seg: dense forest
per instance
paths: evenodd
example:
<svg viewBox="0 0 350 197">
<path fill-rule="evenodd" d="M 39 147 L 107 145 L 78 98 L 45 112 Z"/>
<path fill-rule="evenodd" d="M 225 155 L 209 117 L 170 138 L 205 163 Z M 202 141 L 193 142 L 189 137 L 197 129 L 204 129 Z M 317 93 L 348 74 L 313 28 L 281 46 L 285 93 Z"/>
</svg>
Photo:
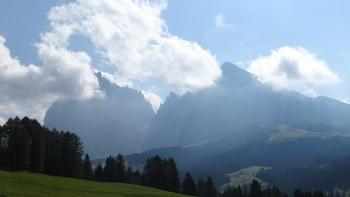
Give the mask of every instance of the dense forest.
<svg viewBox="0 0 350 197">
<path fill-rule="evenodd" d="M 78 136 L 72 132 L 66 131 L 60 131 L 43 127 L 37 120 L 26 117 L 22 119 L 17 118 L 11 118 L 2 126 L 0 126 L 0 169 L 20 171 L 22 170 L 51 175 L 79 178 L 103 182 L 111 182 L 135 184 L 162 189 L 168 191 L 201 197 L 283 197 L 288 196 L 275 187 L 262 188 L 258 181 L 254 180 L 250 186 L 226 187 L 222 193 L 217 190 L 211 177 L 195 181 L 190 172 L 186 173 L 181 184 L 179 173 L 176 162 L 173 158 L 162 158 L 157 155 L 146 160 L 143 169 L 134 169 L 125 161 L 123 156 L 119 153 L 115 158 L 111 155 L 107 157 L 104 163 L 92 166 L 89 155 L 84 153 L 83 145 Z M 322 191 L 310 192 L 303 192 L 297 189 L 294 193 L 294 197 L 323 197 Z"/>
</svg>

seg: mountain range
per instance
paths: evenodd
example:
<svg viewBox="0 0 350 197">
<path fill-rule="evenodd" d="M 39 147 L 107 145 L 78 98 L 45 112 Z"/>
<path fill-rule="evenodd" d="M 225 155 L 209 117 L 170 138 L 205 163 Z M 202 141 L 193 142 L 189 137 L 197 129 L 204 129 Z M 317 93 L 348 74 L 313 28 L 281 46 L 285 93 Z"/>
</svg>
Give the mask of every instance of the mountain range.
<svg viewBox="0 0 350 197">
<path fill-rule="evenodd" d="M 226 61 L 221 67 L 223 74 L 214 86 L 180 95 L 171 92 L 155 114 L 150 105 L 139 91 L 126 87 L 120 87 L 97 74 L 101 87 L 106 97 L 81 101 L 73 100 L 58 101 L 50 107 L 45 118 L 45 126 L 74 131 L 81 136 L 88 152 L 92 154 L 94 158 L 103 158 L 110 154 L 122 153 L 127 154 L 126 159 L 131 165 L 136 166 L 142 165 L 146 158 L 156 154 L 166 157 L 174 157 L 177 162 L 182 173 L 189 170 L 197 177 L 212 175 L 218 185 L 229 184 L 230 180 L 227 174 L 253 166 L 264 166 L 266 170 L 257 174 L 266 182 L 277 185 L 286 190 L 306 185 L 306 180 L 311 180 L 316 176 L 329 175 L 328 171 L 334 170 L 334 166 L 341 166 L 338 161 L 348 162 L 350 153 L 350 105 L 327 97 L 308 97 L 298 92 L 286 90 L 276 90 L 270 85 L 262 82 L 254 75 Z M 326 183 L 309 184 L 308 188 L 317 188 L 326 185 L 330 188 L 340 184 L 347 185 L 346 181 L 338 181 L 332 179 L 332 183 Z M 298 174 L 307 170 L 313 173 L 305 173 L 304 177 Z M 280 179 L 285 176 L 290 179 Z"/>
</svg>

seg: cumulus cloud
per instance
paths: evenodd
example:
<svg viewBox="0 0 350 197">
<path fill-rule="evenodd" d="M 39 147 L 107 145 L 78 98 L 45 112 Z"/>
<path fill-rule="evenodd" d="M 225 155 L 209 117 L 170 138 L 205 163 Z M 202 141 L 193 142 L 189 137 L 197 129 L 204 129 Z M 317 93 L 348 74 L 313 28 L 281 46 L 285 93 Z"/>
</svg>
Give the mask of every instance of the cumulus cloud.
<svg viewBox="0 0 350 197">
<path fill-rule="evenodd" d="M 274 50 L 272 50 L 270 55 L 266 56 L 262 56 L 250 62 L 248 71 L 258 76 L 262 81 L 270 83 L 277 88 L 286 88 L 296 90 L 304 93 L 309 96 L 314 96 L 318 94 L 311 88 L 323 85 L 338 83 L 340 80 L 337 74 L 331 70 L 327 63 L 320 59 L 314 54 L 301 47 L 292 47 L 287 46 Z"/>
<path fill-rule="evenodd" d="M 94 78 L 90 79 L 90 67 L 76 62 L 75 58 L 67 55 L 62 58 L 64 54 L 62 52 L 59 57 L 51 56 L 45 59 L 43 66 L 29 65 L 24 65 L 16 58 L 12 58 L 10 51 L 5 45 L 6 41 L 4 37 L 0 36 L 0 115 L 2 123 L 7 118 L 15 116 L 30 116 L 42 120 L 46 110 L 52 102 L 58 99 L 71 98 L 87 98 L 92 96 L 98 92 L 98 83 Z M 46 53 L 50 54 L 54 50 L 60 50 L 39 46 L 39 54 Z M 81 54 L 74 54 L 88 62 L 88 58 Z"/>
<path fill-rule="evenodd" d="M 59 6 L 54 8 L 50 11 L 49 18 L 54 28 L 53 34 L 56 36 L 47 35 L 48 43 L 58 44 L 66 49 L 71 35 L 76 34 L 83 36 L 89 39 L 105 59 L 108 64 L 117 68 L 117 72 L 113 74 L 117 80 L 123 84 L 134 84 L 135 80 L 144 82 L 153 78 L 160 78 L 173 88 L 178 89 L 193 90 L 211 86 L 221 74 L 216 58 L 197 44 L 193 42 L 187 41 L 171 34 L 167 29 L 166 23 L 161 17 L 161 13 L 166 7 L 166 1 L 106 0 L 77 0 L 77 1 Z M 60 32 L 55 35 L 55 31 Z"/>
<path fill-rule="evenodd" d="M 227 28 L 232 27 L 232 25 L 226 22 L 226 20 L 224 16 L 225 15 L 219 14 L 214 18 L 214 23 L 215 27 L 220 28 Z"/>
<path fill-rule="evenodd" d="M 54 100 L 70 98 L 81 99 L 90 98 L 100 94 L 98 81 L 94 73 L 94 66 L 91 62 L 105 62 L 105 66 L 116 68 L 117 73 L 104 73 L 110 80 L 122 85 L 134 86 L 134 88 L 148 90 L 144 85 L 155 81 L 159 84 L 151 84 L 154 86 L 166 84 L 166 91 L 191 91 L 214 85 L 216 80 L 221 76 L 221 70 L 215 57 L 196 43 L 182 39 L 170 33 L 165 22 L 161 17 L 161 13 L 167 6 L 165 0 L 150 1 L 146 0 L 78 0 L 51 8 L 48 16 L 51 29 L 42 34 L 40 42 L 36 43 L 39 58 L 43 65 L 23 65 L 18 59 L 11 57 L 10 51 L 5 45 L 5 39 L 0 36 L 0 95 L 0 122 L 11 116 L 17 115 L 22 116 L 27 115 L 42 120 L 46 110 Z M 77 51 L 72 49 L 71 42 L 73 36 L 80 36 L 89 40 L 100 55 L 100 61 L 93 61 L 94 57 L 89 55 L 87 51 Z M 142 91 L 145 97 L 156 110 L 162 100 L 157 94 L 151 91 Z"/>
</svg>

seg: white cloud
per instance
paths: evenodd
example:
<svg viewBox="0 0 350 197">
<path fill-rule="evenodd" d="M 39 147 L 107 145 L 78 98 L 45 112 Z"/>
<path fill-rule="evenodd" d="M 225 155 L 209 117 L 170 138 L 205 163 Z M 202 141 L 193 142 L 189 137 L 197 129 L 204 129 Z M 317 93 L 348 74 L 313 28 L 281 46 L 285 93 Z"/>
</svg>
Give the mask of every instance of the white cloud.
<svg viewBox="0 0 350 197">
<path fill-rule="evenodd" d="M 9 117 L 18 116 L 22 117 L 27 115 L 37 119 L 42 120 L 48 107 L 50 106 L 52 102 L 60 98 L 87 98 L 93 96 L 96 92 L 98 88 L 98 83 L 89 79 L 89 67 L 83 68 L 84 65 L 77 63 L 75 59 L 66 54 L 62 53 L 58 56 L 44 59 L 44 65 L 40 67 L 35 65 L 24 65 L 17 59 L 12 57 L 10 51 L 5 45 L 6 41 L 4 37 L 0 36 L 0 118 L 2 122 Z M 52 50 L 59 50 L 40 46 L 39 53 L 52 53 Z M 89 60 L 81 54 L 76 54 L 76 56 L 86 60 Z"/>
<path fill-rule="evenodd" d="M 305 49 L 301 47 L 292 47 L 286 46 L 275 50 L 272 50 L 270 55 L 260 57 L 252 61 L 249 66 L 248 71 L 258 76 L 262 81 L 270 83 L 277 88 L 285 88 L 299 91 L 304 93 L 309 96 L 318 94 L 313 89 L 313 87 L 318 87 L 322 85 L 333 84 L 338 83 L 340 80 L 337 74 L 331 70 L 327 63 Z"/>
<path fill-rule="evenodd" d="M 162 98 L 150 90 L 143 90 L 141 91 L 145 99 L 151 104 L 154 111 L 157 111 L 159 109 L 160 105 L 162 102 Z"/>
<path fill-rule="evenodd" d="M 168 84 L 171 88 L 185 90 L 195 90 L 213 85 L 220 76 L 221 72 L 216 58 L 197 44 L 193 42 L 187 41 L 169 33 L 165 22 L 161 17 L 161 13 L 166 7 L 166 1 L 112 0 L 77 0 L 77 1 L 59 6 L 54 8 L 50 11 L 49 18 L 53 26 L 53 31 L 46 35 L 45 42 L 57 44 L 68 50 L 69 38 L 74 34 L 81 35 L 89 39 L 110 65 L 116 67 L 118 71 L 114 74 L 117 81 L 123 84 L 132 84 L 136 81 L 146 82 L 153 78 L 160 78 Z M 135 87 L 141 89 L 144 87 Z"/>
<path fill-rule="evenodd" d="M 226 20 L 224 16 L 225 15 L 219 14 L 214 18 L 214 23 L 215 27 L 220 28 L 227 28 L 232 27 L 232 25 L 226 22 Z"/>
<path fill-rule="evenodd" d="M 10 51 L 5 45 L 5 39 L 0 36 L 0 95 L 0 118 L 2 122 L 9 117 L 16 115 L 21 116 L 27 115 L 42 120 L 46 110 L 52 102 L 58 99 L 73 98 L 82 99 L 100 95 L 98 82 L 94 73 L 92 57 L 85 51 L 73 51 L 71 45 L 71 36 L 81 36 L 90 40 L 96 50 L 102 57 L 101 62 L 107 62 L 107 66 L 112 66 L 118 69 L 116 73 L 103 73 L 111 80 L 123 85 L 133 86 L 135 84 L 134 88 L 147 89 L 141 85 L 157 81 L 162 87 L 166 83 L 167 90 L 178 91 L 194 90 L 214 85 L 216 80 L 221 76 L 221 70 L 215 57 L 208 51 L 202 48 L 196 43 L 185 40 L 173 35 L 168 32 L 166 23 L 161 17 L 161 13 L 166 7 L 166 0 L 153 1 L 145 0 L 77 0 L 51 9 L 48 15 L 51 28 L 48 32 L 42 34 L 40 42 L 36 44 L 39 58 L 42 62 L 41 66 L 31 65 L 23 65 L 18 59 L 11 57 Z M 151 91 L 143 91 L 146 98 L 156 110 L 161 102 L 161 98 Z"/>
</svg>

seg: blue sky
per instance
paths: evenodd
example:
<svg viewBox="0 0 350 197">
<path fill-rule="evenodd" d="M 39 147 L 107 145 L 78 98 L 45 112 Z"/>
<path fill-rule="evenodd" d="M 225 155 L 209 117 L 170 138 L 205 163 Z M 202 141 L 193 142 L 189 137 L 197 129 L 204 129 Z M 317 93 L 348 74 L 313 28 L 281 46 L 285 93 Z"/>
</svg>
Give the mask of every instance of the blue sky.
<svg viewBox="0 0 350 197">
<path fill-rule="evenodd" d="M 310 72 L 317 72 L 317 64 L 328 68 L 322 71 L 320 75 L 324 83 L 317 83 L 314 77 L 307 73 L 301 74 L 300 81 L 286 82 L 286 87 L 300 91 L 306 91 L 310 89 L 318 95 L 323 95 L 350 102 L 350 77 L 350 38 L 349 13 L 350 1 L 339 1 L 269 0 L 220 0 L 214 1 L 192 0 L 168 0 L 166 9 L 153 9 L 162 12 L 160 16 L 166 25 L 169 41 L 182 44 L 197 43 L 201 47 L 191 54 L 199 53 L 199 57 L 204 57 L 211 62 L 215 56 L 219 64 L 225 61 L 230 61 L 244 68 L 261 74 L 261 70 L 254 70 L 251 63 L 255 61 L 257 67 L 270 69 L 259 65 L 262 62 L 271 62 L 271 51 L 274 50 L 282 60 L 286 55 L 288 60 L 294 61 L 293 57 L 302 57 L 311 58 L 309 62 L 315 63 Z M 32 1 L 14 0 L 0 0 L 0 35 L 6 39 L 5 46 L 10 50 L 12 58 L 16 58 L 24 65 L 32 64 L 42 66 L 44 57 L 39 57 L 35 43 L 40 43 L 44 34 L 54 30 L 47 15 L 52 7 L 66 4 L 69 0 Z M 180 75 L 173 76 L 168 73 L 152 73 L 152 78 L 135 81 L 129 70 L 124 67 L 97 66 L 97 69 L 108 72 L 113 75 L 116 70 L 125 70 L 127 79 L 133 82 L 133 86 L 151 92 L 153 96 L 158 95 L 162 98 L 170 91 L 182 89 L 189 90 L 203 87 L 211 84 L 209 83 L 219 75 L 213 75 L 207 80 L 202 76 L 190 84 L 184 84 L 174 79 Z M 96 50 L 98 43 L 92 43 L 87 38 L 73 36 L 69 38 L 70 48 L 74 51 L 85 51 L 91 58 L 92 64 L 104 64 L 105 60 L 101 60 L 101 50 Z M 307 65 L 299 59 L 294 62 L 299 62 L 298 69 L 302 71 Z M 198 70 L 190 68 L 188 73 L 195 74 Z M 286 80 L 275 76 L 270 76 L 277 78 L 271 82 Z M 188 57 L 191 55 L 178 53 L 179 57 Z M 190 57 L 188 61 L 198 62 L 198 59 Z M 190 67 L 185 64 L 177 68 L 186 69 Z M 268 77 L 275 71 L 271 68 L 271 73 L 266 74 L 262 77 Z M 102 45 L 103 50 L 107 51 L 111 47 Z M 208 73 L 215 73 L 208 64 Z M 167 81 L 168 85 L 161 86 L 163 79 Z M 296 56 L 291 57 L 287 54 L 296 52 Z M 211 58 L 202 49 L 210 51 Z M 157 16 L 151 19 L 157 24 Z M 181 39 L 180 42 L 175 41 L 177 37 Z M 205 81 L 210 81 L 206 84 L 201 86 Z M 117 62 L 122 61 L 117 56 Z M 339 78 L 337 82 L 335 75 Z M 284 47 L 285 50 L 278 50 Z M 139 32 L 141 37 L 143 32 Z M 117 0 L 113 3 L 118 4 Z"/>
<path fill-rule="evenodd" d="M 184 0 L 170 1 L 164 16 L 171 32 L 187 39 L 196 41 L 216 55 L 220 62 L 225 61 L 237 62 L 250 60 L 256 58 L 260 55 L 268 55 L 271 49 L 275 49 L 284 46 L 300 46 L 305 48 L 329 64 L 332 69 L 339 74 L 342 82 L 334 86 L 320 88 L 320 93 L 340 99 L 350 97 L 350 77 L 350 38 L 349 13 L 350 1 L 325 1 L 281 0 L 270 0 L 264 1 L 254 0 L 244 1 L 220 0 L 216 1 Z M 213 23 L 214 19 L 217 14 L 222 14 L 225 18 L 226 22 L 233 27 L 228 28 L 214 28 Z"/>
</svg>

